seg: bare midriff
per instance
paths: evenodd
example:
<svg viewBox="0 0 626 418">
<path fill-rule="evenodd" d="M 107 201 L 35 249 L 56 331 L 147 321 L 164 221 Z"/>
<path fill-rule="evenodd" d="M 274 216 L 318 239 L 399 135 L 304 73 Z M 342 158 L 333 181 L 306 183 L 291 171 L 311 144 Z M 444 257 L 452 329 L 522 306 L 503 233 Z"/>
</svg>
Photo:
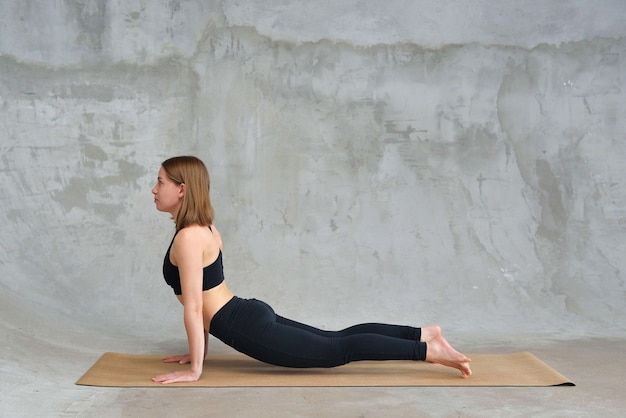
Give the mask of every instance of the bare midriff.
<svg viewBox="0 0 626 418">
<path fill-rule="evenodd" d="M 203 294 L 203 321 L 205 330 L 210 329 L 210 324 L 213 317 L 220 309 L 234 297 L 234 295 L 228 288 L 224 280 L 221 284 L 211 289 L 202 292 Z M 183 304 L 183 299 L 182 295 L 177 295 L 178 300 Z"/>
</svg>

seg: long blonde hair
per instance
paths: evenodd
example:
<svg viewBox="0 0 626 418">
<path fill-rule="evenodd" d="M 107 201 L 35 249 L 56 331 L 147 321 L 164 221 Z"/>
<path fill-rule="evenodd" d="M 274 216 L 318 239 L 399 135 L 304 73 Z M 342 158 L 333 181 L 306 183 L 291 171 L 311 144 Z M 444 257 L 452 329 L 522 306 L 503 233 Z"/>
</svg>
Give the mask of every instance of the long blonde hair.
<svg viewBox="0 0 626 418">
<path fill-rule="evenodd" d="M 209 226 L 213 224 L 214 212 L 210 199 L 210 181 L 207 168 L 201 160 L 193 156 L 176 156 L 163 161 L 162 166 L 169 179 L 179 185 L 185 184 L 185 192 L 175 222 L 177 231 L 191 224 L 198 224 L 202 226 Z"/>
</svg>

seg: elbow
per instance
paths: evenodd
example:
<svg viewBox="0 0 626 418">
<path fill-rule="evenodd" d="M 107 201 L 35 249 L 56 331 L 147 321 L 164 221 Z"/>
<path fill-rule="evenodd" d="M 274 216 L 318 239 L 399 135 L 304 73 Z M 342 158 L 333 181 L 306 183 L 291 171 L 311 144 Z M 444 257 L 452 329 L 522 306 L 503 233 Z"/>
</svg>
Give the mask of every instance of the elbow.
<svg viewBox="0 0 626 418">
<path fill-rule="evenodd" d="M 203 313 L 203 308 L 201 304 L 188 304 L 190 305 L 185 305 L 184 310 L 184 315 L 187 316 L 195 317 L 199 316 L 201 317 Z"/>
</svg>

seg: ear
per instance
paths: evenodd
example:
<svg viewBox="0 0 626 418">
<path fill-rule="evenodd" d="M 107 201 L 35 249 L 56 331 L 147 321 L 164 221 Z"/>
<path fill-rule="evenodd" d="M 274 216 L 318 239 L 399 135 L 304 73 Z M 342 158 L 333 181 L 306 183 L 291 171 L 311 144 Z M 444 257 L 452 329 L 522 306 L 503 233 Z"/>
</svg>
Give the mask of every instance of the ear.
<svg viewBox="0 0 626 418">
<path fill-rule="evenodd" d="M 182 182 L 179 186 L 179 198 L 181 198 L 185 195 L 186 189 L 186 185 L 183 183 Z"/>
</svg>

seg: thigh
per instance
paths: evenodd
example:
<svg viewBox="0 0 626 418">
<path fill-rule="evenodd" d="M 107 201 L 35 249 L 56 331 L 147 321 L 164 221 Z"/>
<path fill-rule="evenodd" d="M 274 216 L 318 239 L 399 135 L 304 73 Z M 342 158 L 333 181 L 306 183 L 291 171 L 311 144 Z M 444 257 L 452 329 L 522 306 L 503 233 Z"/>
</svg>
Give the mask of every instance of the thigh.
<svg viewBox="0 0 626 418">
<path fill-rule="evenodd" d="M 325 332 L 313 327 L 293 321 L 278 321 L 278 317 L 276 322 L 258 335 L 255 343 L 261 358 L 257 359 L 276 365 L 301 368 L 308 367 L 331 367 L 346 363 L 341 356 L 341 339 L 325 336 Z"/>
<path fill-rule="evenodd" d="M 281 325 L 288 327 L 292 327 L 298 329 L 317 335 L 327 337 L 331 337 L 337 332 L 333 331 L 328 331 L 317 328 L 306 324 L 283 317 L 279 315 L 276 315 L 276 322 Z"/>
</svg>

